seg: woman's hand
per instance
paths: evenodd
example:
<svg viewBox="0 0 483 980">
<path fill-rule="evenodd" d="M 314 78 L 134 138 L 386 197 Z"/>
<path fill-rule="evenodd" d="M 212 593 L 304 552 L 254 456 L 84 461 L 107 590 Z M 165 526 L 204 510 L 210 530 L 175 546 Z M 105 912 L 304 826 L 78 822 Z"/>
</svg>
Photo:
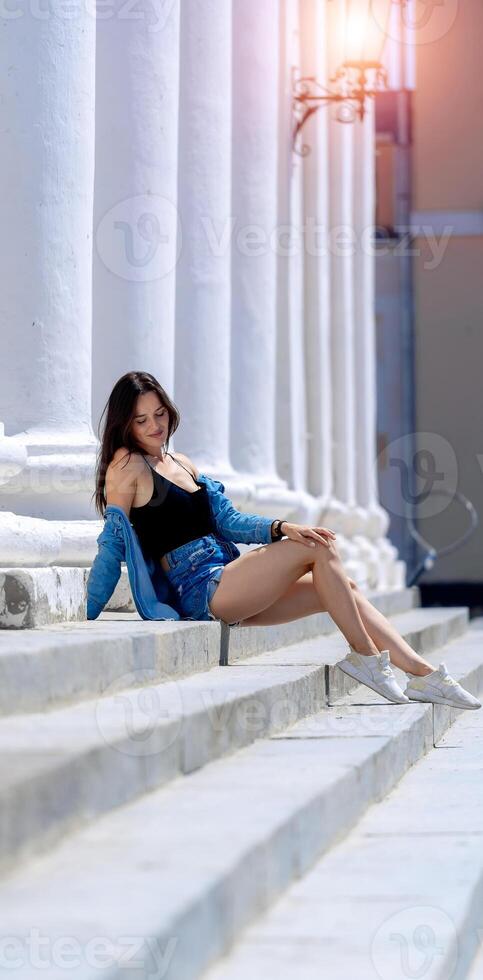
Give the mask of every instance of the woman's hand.
<svg viewBox="0 0 483 980">
<path fill-rule="evenodd" d="M 281 526 L 281 530 L 284 535 L 292 540 L 302 542 L 308 547 L 314 547 L 317 543 L 329 547 L 330 541 L 336 538 L 336 534 L 332 531 L 323 527 L 312 527 L 298 524 L 294 524 L 284 521 Z"/>
</svg>

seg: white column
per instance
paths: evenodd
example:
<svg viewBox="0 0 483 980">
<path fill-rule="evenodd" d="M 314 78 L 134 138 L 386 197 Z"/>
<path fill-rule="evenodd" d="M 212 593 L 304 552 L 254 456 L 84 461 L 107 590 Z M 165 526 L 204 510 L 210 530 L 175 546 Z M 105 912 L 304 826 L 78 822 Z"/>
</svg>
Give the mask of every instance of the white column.
<svg viewBox="0 0 483 980">
<path fill-rule="evenodd" d="M 330 215 L 331 283 L 331 327 L 332 413 L 333 478 L 336 507 L 333 511 L 329 505 L 324 514 L 324 521 L 343 536 L 340 545 L 341 553 L 353 575 L 360 584 L 365 584 L 365 567 L 356 567 L 360 556 L 359 547 L 350 539 L 362 529 L 364 517 L 356 502 L 356 436 L 355 427 L 357 404 L 355 392 L 355 353 L 353 267 L 353 137 L 352 124 L 330 119 Z"/>
<path fill-rule="evenodd" d="M 125 16 L 123 0 L 115 0 L 112 16 L 97 19 L 96 152 L 94 224 L 93 359 L 93 415 L 96 426 L 113 384 L 127 371 L 138 370 L 152 373 L 172 397 L 174 384 L 175 274 L 177 257 L 182 246 L 177 209 L 177 165 L 179 73 L 179 0 L 150 7 L 150 15 Z"/>
<path fill-rule="evenodd" d="M 387 33 L 382 55 L 382 62 L 387 74 L 387 85 L 389 90 L 396 91 L 403 89 L 410 90 L 415 88 L 416 82 L 416 54 L 417 46 L 419 13 L 416 0 L 406 0 L 402 6 L 396 3 L 391 4 L 390 16 Z"/>
<path fill-rule="evenodd" d="M 356 452 L 355 429 L 356 398 L 354 387 L 355 374 L 354 359 L 355 352 L 353 273 L 353 198 L 352 191 L 353 169 L 353 131 L 351 125 L 331 120 L 330 162 L 331 172 L 330 216 L 331 249 L 332 351 L 333 429 L 334 486 L 336 497 L 345 504 L 345 512 L 342 518 L 343 529 L 351 534 L 358 529 L 352 515 L 356 505 Z"/>
<path fill-rule="evenodd" d="M 183 245 L 177 268 L 176 299 L 176 350 L 175 397 L 182 419 L 175 446 L 196 460 L 200 468 L 222 480 L 229 478 L 230 488 L 236 480 L 229 458 L 230 404 L 230 349 L 231 299 L 230 276 L 232 224 L 231 213 L 231 178 L 232 0 L 182 0 L 181 13 L 180 129 L 179 146 L 179 207 L 183 236 Z"/>
<path fill-rule="evenodd" d="M 403 67 L 402 71 L 403 81 L 402 87 L 408 90 L 413 90 L 416 86 L 416 53 L 417 49 L 415 35 L 418 29 L 418 11 L 416 0 L 407 0 L 403 6 L 400 14 L 403 23 L 402 32 L 400 57 L 402 61 Z"/>
<path fill-rule="evenodd" d="M 43 517 L 87 517 L 93 514 L 91 503 L 95 442 L 91 427 L 91 300 L 94 145 L 95 18 L 84 7 L 72 18 L 65 17 L 63 6 L 54 0 L 46 19 L 4 12 L 1 21 L 0 74 L 2 78 L 2 221 L 0 225 L 0 249 L 2 257 L 0 412 L 7 434 L 28 450 L 27 464 L 14 479 L 0 488 L 1 509 Z"/>
<path fill-rule="evenodd" d="M 333 492 L 332 447 L 332 380 L 330 346 L 330 261 L 328 227 L 329 207 L 328 142 L 328 117 L 327 108 L 323 107 L 306 121 L 299 137 L 298 146 L 306 145 L 309 151 L 304 160 L 305 238 L 305 300 L 306 366 L 308 444 L 308 488 L 317 500 L 321 513 L 328 511 L 334 516 L 338 508 Z M 327 71 L 326 58 L 327 30 L 325 5 L 317 0 L 304 0 L 301 9 L 301 34 L 302 38 L 301 73 L 302 77 L 315 77 L 322 83 L 326 83 Z"/>
<path fill-rule="evenodd" d="M 316 502 L 307 491 L 308 466 L 307 451 L 306 360 L 304 324 L 304 241 L 303 160 L 292 151 L 292 104 L 293 70 L 299 69 L 301 52 L 299 9 L 298 0 L 283 0 L 281 6 L 282 14 L 280 97 L 280 113 L 279 203 L 277 244 L 278 262 L 278 286 L 277 309 L 278 331 L 276 395 L 277 417 L 277 460 L 280 473 L 294 493 L 297 503 L 292 519 L 301 522 L 314 522 L 318 511 Z"/>
<path fill-rule="evenodd" d="M 257 500 L 267 497 L 274 502 L 284 485 L 276 472 L 275 419 L 277 355 L 276 335 L 277 319 L 277 265 L 276 244 L 278 196 L 277 192 L 279 79 L 280 39 L 279 30 L 280 0 L 244 0 L 233 5 L 233 122 L 232 211 L 234 223 L 232 258 L 231 442 L 233 465 L 244 474 L 250 474 L 257 489 Z"/>
<path fill-rule="evenodd" d="M 391 4 L 388 26 L 388 30 L 382 54 L 382 62 L 387 72 L 388 80 L 388 88 L 391 90 L 398 90 L 404 87 L 404 39 L 402 35 L 403 21 L 401 15 L 401 9 L 406 10 L 397 3 Z M 406 16 L 405 11 L 402 16 Z"/>
<path fill-rule="evenodd" d="M 356 413 L 358 409 L 355 393 L 355 321 L 353 267 L 354 243 L 354 196 L 353 192 L 354 150 L 353 123 L 341 121 L 339 107 L 335 105 L 327 108 L 329 115 L 329 170 L 330 176 L 329 215 L 331 318 L 332 418 L 332 447 L 333 485 L 335 508 L 328 507 L 324 514 L 324 521 L 339 533 L 339 546 L 348 570 L 361 585 L 367 585 L 367 571 L 365 563 L 360 560 L 360 549 L 351 538 L 362 528 L 365 515 L 357 505 L 356 468 Z M 342 59 L 341 30 L 344 0 L 335 0 L 328 8 L 328 60 L 330 77 L 340 67 Z"/>
<path fill-rule="evenodd" d="M 375 211 L 375 148 L 374 103 L 372 99 L 368 103 L 364 121 L 357 120 L 354 126 L 355 154 L 354 183 L 354 225 L 356 240 L 356 250 L 354 260 L 354 289 L 357 329 L 355 333 L 355 356 L 357 367 L 354 387 L 357 404 L 356 420 L 357 500 L 366 515 L 360 534 L 354 538 L 368 564 L 370 584 L 374 587 L 386 588 L 391 585 L 393 565 L 398 552 L 385 536 L 389 523 L 389 515 L 378 503 L 376 434 L 377 428 L 377 396 L 375 318 L 375 262 L 374 239 Z"/>
</svg>

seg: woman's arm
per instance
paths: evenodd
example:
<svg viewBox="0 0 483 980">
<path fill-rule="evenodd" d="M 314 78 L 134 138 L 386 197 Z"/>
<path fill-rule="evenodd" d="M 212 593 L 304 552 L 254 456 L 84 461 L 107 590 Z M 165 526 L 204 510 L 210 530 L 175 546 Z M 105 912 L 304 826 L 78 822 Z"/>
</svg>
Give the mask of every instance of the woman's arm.
<svg viewBox="0 0 483 980">
<path fill-rule="evenodd" d="M 138 477 L 145 465 L 139 455 L 134 453 L 129 454 L 127 449 L 122 447 L 114 453 L 113 458 L 106 471 L 106 481 L 105 488 L 107 504 L 120 507 L 129 517 L 132 504 L 136 493 Z"/>
<path fill-rule="evenodd" d="M 246 525 L 249 521 L 256 522 L 255 533 L 255 543 L 274 541 L 272 533 L 274 525 L 277 523 L 277 519 L 273 520 L 270 525 L 270 533 L 268 538 L 267 534 L 268 518 L 260 518 L 255 515 L 248 515 L 237 510 L 227 498 L 225 498 L 223 510 L 225 515 L 225 521 L 230 513 L 232 529 L 229 533 L 227 540 L 235 540 L 233 533 L 241 535 L 237 540 L 246 541 Z M 196 480 L 199 478 L 199 472 L 197 468 L 188 456 L 178 452 L 175 456 L 192 471 Z M 281 530 L 283 534 L 286 522 L 284 520 Z M 233 526 L 233 518 L 237 526 L 237 531 Z M 242 518 L 238 522 L 237 518 Z M 253 533 L 251 528 L 249 533 Z M 230 507 L 225 506 L 228 503 Z"/>
</svg>

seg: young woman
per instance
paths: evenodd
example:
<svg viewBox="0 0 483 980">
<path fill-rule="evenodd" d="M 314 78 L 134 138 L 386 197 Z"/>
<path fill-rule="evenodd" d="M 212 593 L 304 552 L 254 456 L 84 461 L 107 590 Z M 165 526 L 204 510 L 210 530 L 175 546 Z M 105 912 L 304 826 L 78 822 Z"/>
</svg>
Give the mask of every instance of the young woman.
<svg viewBox="0 0 483 980">
<path fill-rule="evenodd" d="M 437 669 L 416 653 L 346 574 L 337 549 L 335 532 L 323 527 L 313 527 L 284 521 L 271 523 L 273 540 L 230 561 L 216 539 L 205 485 L 198 483 L 199 471 L 186 455 L 168 452 L 169 439 L 179 426 L 180 416 L 174 404 L 152 374 L 132 371 L 117 380 L 102 415 L 107 413 L 102 436 L 96 476 L 96 507 L 101 517 L 108 503 L 123 509 L 138 535 L 143 551 L 160 561 L 168 579 L 176 586 L 185 616 L 200 618 L 200 583 L 204 606 L 211 618 L 251 626 L 283 623 L 327 610 L 352 649 L 337 665 L 345 672 L 393 702 L 402 703 L 410 700 L 431 701 L 463 708 L 479 708 L 482 704 L 449 675 L 443 662 Z M 392 670 L 391 662 L 406 672 L 409 682 L 404 693 Z M 195 573 L 197 589 L 191 588 L 193 554 L 198 556 Z M 260 527 L 268 527 L 269 518 L 260 518 Z"/>
</svg>

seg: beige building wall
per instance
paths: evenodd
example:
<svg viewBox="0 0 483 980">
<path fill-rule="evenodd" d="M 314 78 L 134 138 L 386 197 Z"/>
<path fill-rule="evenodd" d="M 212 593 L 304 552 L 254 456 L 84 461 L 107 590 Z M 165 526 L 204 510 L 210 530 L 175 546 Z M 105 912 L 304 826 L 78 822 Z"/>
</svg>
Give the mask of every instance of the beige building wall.
<svg viewBox="0 0 483 980">
<path fill-rule="evenodd" d="M 482 523 L 473 538 L 457 552 L 439 561 L 424 581 L 483 581 L 483 75 L 481 71 L 481 39 L 483 35 L 483 5 L 477 0 L 460 1 L 454 21 L 441 38 L 417 47 L 417 85 L 414 93 L 413 198 L 412 227 L 419 232 L 414 242 L 415 328 L 416 386 L 416 424 L 419 447 L 433 453 L 435 464 L 434 488 L 455 486 L 474 503 Z M 437 515 L 428 514 L 419 525 L 421 532 L 437 545 L 453 540 L 466 527 L 464 512 L 453 502 Z M 416 489 L 423 489 L 423 479 L 418 479 Z M 444 442 L 424 433 L 432 433 L 443 438 Z"/>
</svg>

